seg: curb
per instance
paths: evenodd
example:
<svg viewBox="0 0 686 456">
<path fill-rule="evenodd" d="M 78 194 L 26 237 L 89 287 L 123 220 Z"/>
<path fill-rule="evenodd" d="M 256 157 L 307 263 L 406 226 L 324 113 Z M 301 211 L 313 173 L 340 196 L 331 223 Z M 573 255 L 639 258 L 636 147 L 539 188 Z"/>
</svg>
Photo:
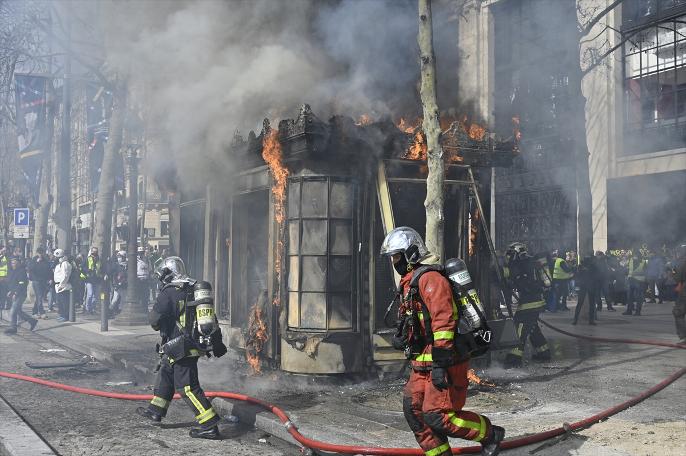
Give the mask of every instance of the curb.
<svg viewBox="0 0 686 456">
<path fill-rule="evenodd" d="M 10 404 L 0 395 L 0 420 L 3 424 L 0 428 L 0 456 L 35 456 L 39 455 L 50 456 L 57 456 L 57 454 L 31 427 L 21 416 L 17 414 Z"/>
<path fill-rule="evenodd" d="M 289 443 L 302 448 L 302 444 L 296 441 L 287 430 L 280 420 L 266 416 L 261 412 L 265 412 L 262 408 L 248 404 L 236 404 L 227 399 L 221 398 L 213 398 L 212 405 L 219 414 L 221 416 L 233 415 L 238 417 L 241 423 L 251 425 L 260 430 Z"/>
</svg>

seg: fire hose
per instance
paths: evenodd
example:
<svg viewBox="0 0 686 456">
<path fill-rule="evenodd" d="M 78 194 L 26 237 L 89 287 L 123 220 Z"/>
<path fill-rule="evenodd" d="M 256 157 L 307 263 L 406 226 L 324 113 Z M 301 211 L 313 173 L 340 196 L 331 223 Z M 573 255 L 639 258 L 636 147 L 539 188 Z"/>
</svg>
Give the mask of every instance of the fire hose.
<svg viewBox="0 0 686 456">
<path fill-rule="evenodd" d="M 389 448 L 343 445 L 329 443 L 311 439 L 303 436 L 285 412 L 277 406 L 253 397 L 237 393 L 216 391 L 206 392 L 207 397 L 218 397 L 246 402 L 259 406 L 277 416 L 294 439 L 305 447 L 316 450 L 344 454 L 412 456 L 420 456 L 425 453 L 417 448 Z M 686 367 L 677 371 L 657 384 L 638 395 L 624 402 L 579 421 L 546 431 L 514 439 L 504 441 L 500 446 L 504 449 L 512 449 L 537 443 L 578 430 L 586 428 L 633 406 L 660 391 L 684 375 L 686 371 Z M 127 400 L 151 400 L 153 396 L 148 394 L 133 394 L 117 393 L 72 386 L 24 375 L 0 371 L 0 377 L 8 378 L 30 382 L 57 389 L 94 396 Z M 658 346 L 680 349 L 686 349 L 686 345 L 675 344 L 662 341 L 630 339 L 614 339 L 574 334 L 560 329 L 544 321 L 540 320 L 547 327 L 562 334 L 582 339 L 603 342 L 636 344 Z M 480 453 L 481 446 L 452 448 L 453 454 Z M 175 394 L 173 399 L 179 399 L 181 395 Z"/>
</svg>

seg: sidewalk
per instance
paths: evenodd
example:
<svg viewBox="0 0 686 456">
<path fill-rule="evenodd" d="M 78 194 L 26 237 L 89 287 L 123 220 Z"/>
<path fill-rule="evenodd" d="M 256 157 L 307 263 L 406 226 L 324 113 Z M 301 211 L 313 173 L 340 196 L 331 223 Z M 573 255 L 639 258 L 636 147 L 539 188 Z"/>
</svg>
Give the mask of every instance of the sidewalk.
<svg viewBox="0 0 686 456">
<path fill-rule="evenodd" d="M 542 431 L 584 418 L 625 400 L 658 382 L 684 365 L 683 352 L 646 346 L 592 343 L 554 333 L 543 327 L 553 353 L 553 361 L 542 364 L 530 363 L 524 369 L 503 370 L 498 361 L 505 353 L 495 353 L 491 367 L 477 373 L 498 386 L 470 388 L 466 408 L 483 413 L 507 429 L 509 438 Z M 266 371 L 261 377 L 248 376 L 241 354 L 231 351 L 224 358 L 200 361 L 200 380 L 205 390 L 220 390 L 244 393 L 273 403 L 286 411 L 301 433 L 310 438 L 340 444 L 391 447 L 417 447 L 416 443 L 402 415 L 401 394 L 404 379 L 353 383 L 351 378 L 290 375 L 282 372 Z M 608 421 L 576 434 L 538 454 L 623 455 L 649 452 L 663 448 L 665 436 L 682 433 L 685 412 L 673 398 L 685 386 L 683 378 L 655 396 Z M 118 327 L 115 320 L 110 320 L 110 332 L 101 333 L 98 317 L 77 315 L 77 323 L 57 323 L 53 319 L 40 321 L 36 332 L 57 343 L 132 372 L 148 385 L 154 382 L 153 369 L 158 361 L 153 348 L 158 336 L 149 326 Z M 545 313 L 541 318 L 566 330 L 581 334 L 615 338 L 622 337 L 660 339 L 675 342 L 671 304 L 646 304 L 643 317 L 622 316 L 623 306 L 613 313 L 602 310 L 597 326 L 588 326 L 583 318 L 577 326 L 571 326 L 572 313 Z M 218 398 L 212 402 L 222 415 L 237 414 L 241 421 L 287 441 L 294 442 L 283 425 L 272 414 L 255 407 Z M 686 454 L 686 443 L 677 438 L 671 445 L 675 451 L 660 454 Z M 525 456 L 535 445 L 505 453 Z M 454 446 L 465 446 L 471 443 L 455 439 Z"/>
</svg>

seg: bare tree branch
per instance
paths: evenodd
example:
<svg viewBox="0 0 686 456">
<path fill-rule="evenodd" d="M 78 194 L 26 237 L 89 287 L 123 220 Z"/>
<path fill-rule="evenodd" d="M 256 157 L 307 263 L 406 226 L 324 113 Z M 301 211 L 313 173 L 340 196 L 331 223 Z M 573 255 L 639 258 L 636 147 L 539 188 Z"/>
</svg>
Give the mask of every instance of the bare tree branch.
<svg viewBox="0 0 686 456">
<path fill-rule="evenodd" d="M 625 0 L 615 0 L 586 24 L 583 27 L 580 31 L 580 35 L 583 37 L 590 33 L 591 29 L 599 22 L 609 13 L 620 4 Z"/>
</svg>

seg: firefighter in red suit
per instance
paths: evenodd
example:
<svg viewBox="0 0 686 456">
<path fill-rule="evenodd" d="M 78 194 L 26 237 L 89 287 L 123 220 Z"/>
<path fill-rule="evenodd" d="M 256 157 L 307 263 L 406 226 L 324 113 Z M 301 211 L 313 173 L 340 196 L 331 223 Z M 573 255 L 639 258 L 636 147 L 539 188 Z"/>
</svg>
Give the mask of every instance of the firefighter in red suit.
<svg viewBox="0 0 686 456">
<path fill-rule="evenodd" d="M 418 280 L 418 296 L 412 294 L 410 284 L 414 271 L 429 254 L 420 235 L 410 227 L 400 227 L 391 231 L 384 240 L 380 254 L 390 257 L 394 268 L 401 276 L 399 291 L 401 295 L 400 314 L 404 316 L 398 324 L 406 329 L 398 331 L 394 337 L 393 344 L 395 348 L 404 349 L 411 362 L 412 371 L 403 392 L 403 408 L 405 417 L 419 444 L 427 456 L 446 456 L 452 454 L 447 437 L 453 437 L 476 441 L 482 444 L 482 455 L 493 456 L 498 454 L 505 432 L 503 428 L 491 424 L 489 419 L 476 413 L 462 410 L 466 400 L 468 381 L 469 357 L 460 354 L 460 348 L 455 342 L 456 326 L 459 315 L 448 280 L 438 271 L 425 272 Z M 412 318 L 417 322 L 415 333 L 406 327 L 413 327 Z M 430 328 L 425 326 L 426 318 L 430 319 Z M 426 341 L 418 344 L 417 340 Z"/>
</svg>

